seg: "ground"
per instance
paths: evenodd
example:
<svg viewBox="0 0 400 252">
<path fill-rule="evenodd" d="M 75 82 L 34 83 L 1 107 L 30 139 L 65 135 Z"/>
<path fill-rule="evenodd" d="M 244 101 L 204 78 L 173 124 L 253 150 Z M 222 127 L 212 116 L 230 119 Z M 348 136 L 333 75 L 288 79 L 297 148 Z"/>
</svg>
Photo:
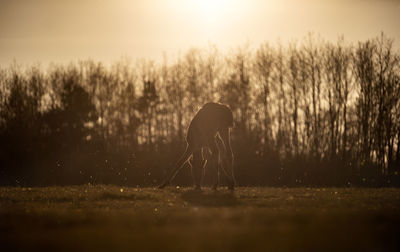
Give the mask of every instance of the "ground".
<svg viewBox="0 0 400 252">
<path fill-rule="evenodd" d="M 379 189 L 353 188 L 286 188 L 240 187 L 232 193 L 223 187 L 216 192 L 206 188 L 200 192 L 187 188 L 171 187 L 164 189 L 123 187 L 99 185 L 28 188 L 4 187 L 0 188 L 0 242 L 3 251 L 26 250 L 75 251 L 281 251 L 400 251 L 400 189 L 388 188 Z"/>
</svg>

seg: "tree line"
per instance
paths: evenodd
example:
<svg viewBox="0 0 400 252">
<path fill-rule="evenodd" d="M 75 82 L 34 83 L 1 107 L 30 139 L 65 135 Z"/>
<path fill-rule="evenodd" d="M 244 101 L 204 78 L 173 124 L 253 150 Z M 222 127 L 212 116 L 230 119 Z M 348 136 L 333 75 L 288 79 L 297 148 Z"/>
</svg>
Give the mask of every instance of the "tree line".
<svg viewBox="0 0 400 252">
<path fill-rule="evenodd" d="M 232 134 L 232 144 L 235 155 L 235 171 L 239 185 L 299 186 L 324 185 L 335 186 L 346 185 L 391 186 L 400 184 L 400 53 L 395 50 L 393 40 L 382 34 L 375 38 L 353 44 L 346 43 L 342 37 L 335 43 L 310 35 L 299 42 L 291 42 L 286 45 L 265 43 L 254 49 L 244 46 L 223 54 L 214 46 L 190 49 L 185 54 L 170 58 L 165 56 L 160 63 L 145 59 L 134 62 L 126 58 L 107 66 L 100 62 L 89 60 L 63 65 L 52 64 L 44 70 L 38 64 L 25 68 L 15 63 L 0 69 L 0 185 L 52 185 L 94 183 L 109 183 L 125 185 L 154 185 L 158 183 L 185 148 L 185 132 L 192 117 L 203 104 L 210 101 L 227 103 L 233 111 L 235 124 Z M 191 182 L 189 169 L 185 169 L 176 179 L 177 184 L 188 186 Z"/>
</svg>

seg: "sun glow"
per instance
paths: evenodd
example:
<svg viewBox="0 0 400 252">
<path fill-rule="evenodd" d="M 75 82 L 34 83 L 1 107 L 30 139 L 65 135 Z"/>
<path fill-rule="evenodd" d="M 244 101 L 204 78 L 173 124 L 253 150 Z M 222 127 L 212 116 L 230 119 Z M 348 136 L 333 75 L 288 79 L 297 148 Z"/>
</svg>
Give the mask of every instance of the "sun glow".
<svg viewBox="0 0 400 252">
<path fill-rule="evenodd" d="M 175 0 L 177 9 L 185 18 L 185 25 L 191 28 L 189 33 L 200 38 L 199 42 L 211 41 L 212 42 L 229 40 L 235 32 L 236 28 L 245 22 L 249 15 L 252 4 L 253 3 L 260 0 Z"/>
<path fill-rule="evenodd" d="M 226 13 L 229 8 L 230 1 L 226 0 L 193 0 L 194 2 L 194 6 L 201 20 L 205 22 L 215 23 L 223 19 Z"/>
</svg>

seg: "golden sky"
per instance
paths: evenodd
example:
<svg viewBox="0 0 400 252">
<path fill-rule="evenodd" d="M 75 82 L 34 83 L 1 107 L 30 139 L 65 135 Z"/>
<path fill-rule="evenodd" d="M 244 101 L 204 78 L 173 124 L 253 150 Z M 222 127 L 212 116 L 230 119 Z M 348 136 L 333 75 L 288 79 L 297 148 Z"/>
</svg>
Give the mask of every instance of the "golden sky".
<svg viewBox="0 0 400 252">
<path fill-rule="evenodd" d="M 163 52 L 173 56 L 194 46 L 204 47 L 211 43 L 223 50 L 243 45 L 247 42 L 254 46 L 267 41 L 274 43 L 279 39 L 284 42 L 295 39 L 300 40 L 311 31 L 328 40 L 336 41 L 339 36 L 343 34 L 346 41 L 352 42 L 378 36 L 382 30 L 390 37 L 394 38 L 397 49 L 400 42 L 400 0 L 225 0 L 0 0 L 0 65 L 7 65 L 15 59 L 20 63 L 43 63 L 56 62 L 65 63 L 71 61 L 90 58 L 107 62 L 118 60 L 122 55 L 135 59 L 140 58 L 161 59 Z"/>
</svg>

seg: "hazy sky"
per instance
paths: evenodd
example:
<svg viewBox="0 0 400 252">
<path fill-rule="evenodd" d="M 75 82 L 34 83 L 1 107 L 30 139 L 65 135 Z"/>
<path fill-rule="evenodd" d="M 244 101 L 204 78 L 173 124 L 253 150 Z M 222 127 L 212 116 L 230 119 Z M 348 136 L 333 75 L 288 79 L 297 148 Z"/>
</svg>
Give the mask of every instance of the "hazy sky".
<svg viewBox="0 0 400 252">
<path fill-rule="evenodd" d="M 40 0 L 0 0 L 0 65 L 7 65 L 15 59 L 21 63 L 41 62 L 45 64 L 51 61 L 65 63 L 73 60 L 90 58 L 107 62 L 116 60 L 122 57 L 160 59 L 164 50 L 169 55 L 176 55 L 179 51 L 184 52 L 192 46 L 203 47 L 210 43 L 215 44 L 221 49 L 234 48 L 248 42 L 255 47 L 265 41 L 276 42 L 279 37 L 283 42 L 294 39 L 301 39 L 310 31 L 320 34 L 324 39 L 336 41 L 339 35 L 344 35 L 346 41 L 358 41 L 377 36 L 382 31 L 395 40 L 396 47 L 399 48 L 400 38 L 400 0 L 220 0 Z"/>
</svg>

